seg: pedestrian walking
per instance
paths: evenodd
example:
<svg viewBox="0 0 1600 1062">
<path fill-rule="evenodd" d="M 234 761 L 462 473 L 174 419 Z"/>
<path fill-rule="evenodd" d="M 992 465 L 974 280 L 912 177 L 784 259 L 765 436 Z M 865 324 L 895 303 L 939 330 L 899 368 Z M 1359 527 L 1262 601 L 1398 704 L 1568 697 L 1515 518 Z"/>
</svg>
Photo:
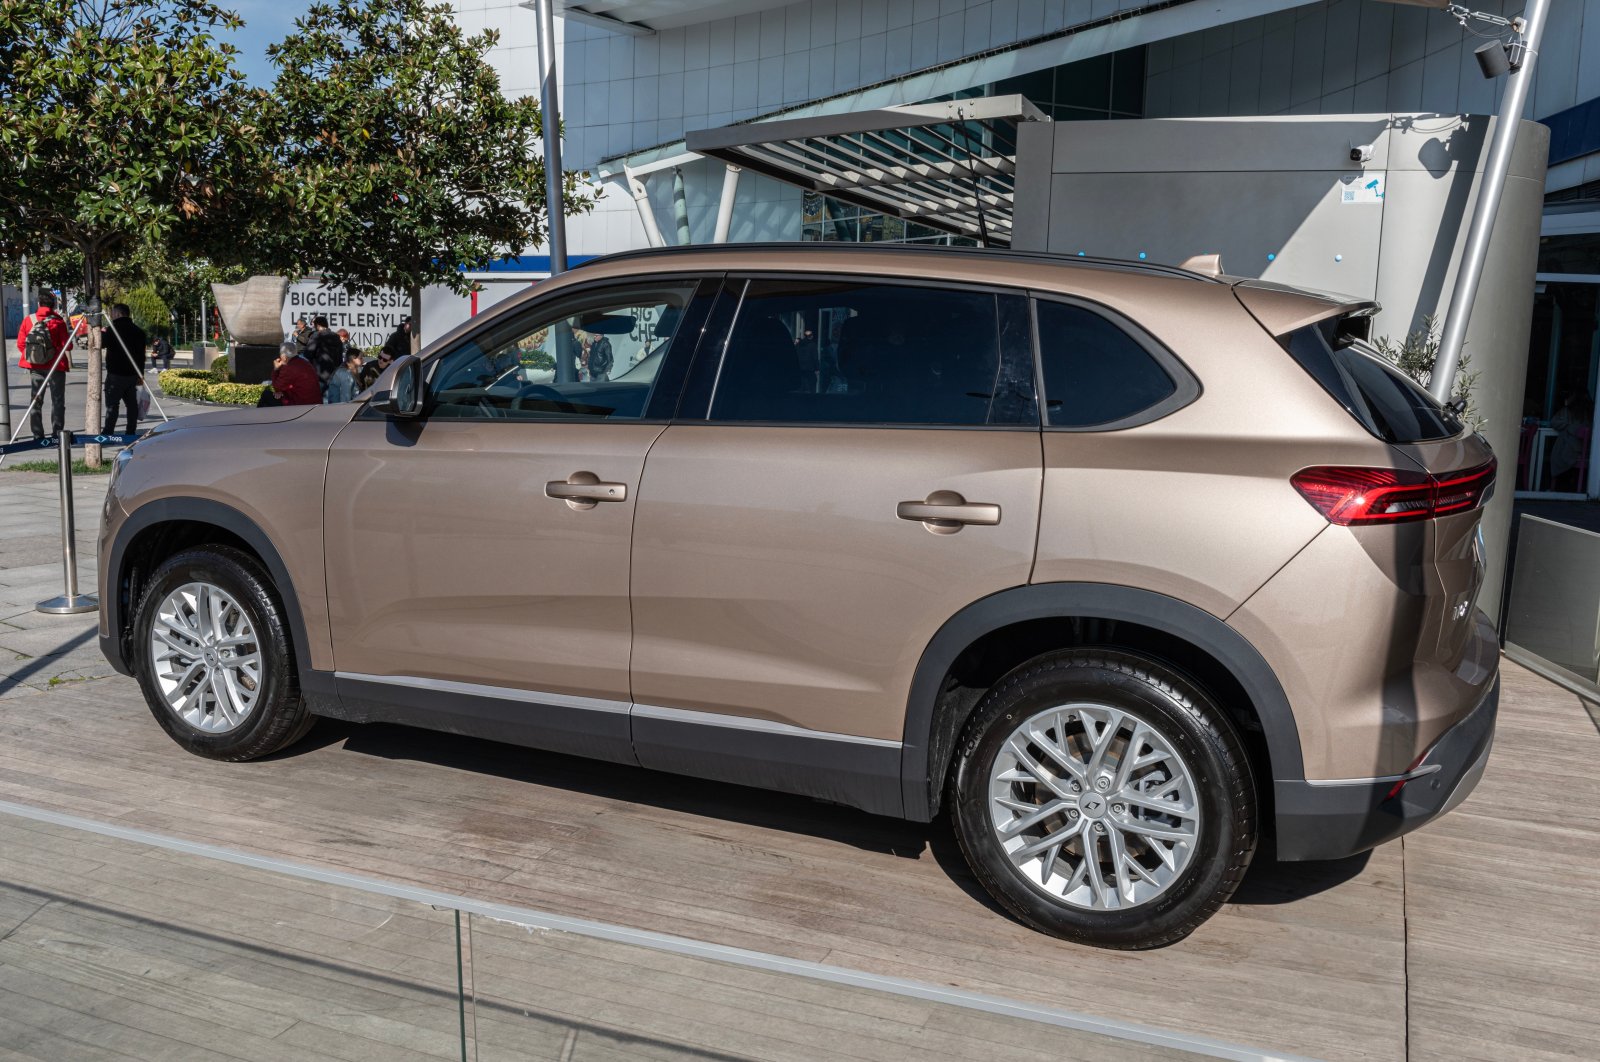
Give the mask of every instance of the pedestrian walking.
<svg viewBox="0 0 1600 1062">
<path fill-rule="evenodd" d="M 17 336 L 20 367 L 31 373 L 32 381 L 30 427 L 35 441 L 44 438 L 43 392 L 48 384 L 54 434 L 59 434 L 64 429 L 66 373 L 70 365 L 66 350 L 70 337 L 68 325 L 56 311 L 57 303 L 54 293 L 44 292 L 39 295 L 37 312 L 24 318 Z"/>
<path fill-rule="evenodd" d="M 130 308 L 126 304 L 116 303 L 110 309 L 111 325 L 101 332 L 106 369 L 103 387 L 104 411 L 104 434 L 114 434 L 119 404 L 126 409 L 126 432 L 132 435 L 136 430 L 139 413 L 138 390 L 143 380 L 148 339 L 146 333 L 132 320 Z"/>
<path fill-rule="evenodd" d="M 321 404 L 324 400 L 316 369 L 303 351 L 290 355 L 283 352 L 275 362 L 271 378 L 271 390 L 280 405 L 300 405 Z"/>
</svg>

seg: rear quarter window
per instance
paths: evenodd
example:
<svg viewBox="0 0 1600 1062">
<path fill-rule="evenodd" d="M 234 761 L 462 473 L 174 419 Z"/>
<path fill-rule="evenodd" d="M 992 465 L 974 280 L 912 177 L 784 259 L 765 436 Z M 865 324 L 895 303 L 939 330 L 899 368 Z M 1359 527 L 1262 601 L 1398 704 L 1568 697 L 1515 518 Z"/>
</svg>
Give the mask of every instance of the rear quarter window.
<svg viewBox="0 0 1600 1062">
<path fill-rule="evenodd" d="M 1453 411 L 1440 404 L 1423 388 L 1375 353 L 1357 344 L 1346 344 L 1336 339 L 1337 318 L 1312 324 L 1278 337 L 1278 341 L 1297 362 L 1371 434 L 1390 443 L 1415 443 L 1454 437 L 1463 430 L 1463 424 Z"/>
<path fill-rule="evenodd" d="M 1142 342 L 1119 324 L 1086 306 L 1043 299 L 1035 300 L 1039 356 L 1045 394 L 1046 427 L 1068 430 L 1108 430 L 1153 420 L 1192 399 L 1198 390 L 1193 380 L 1174 359 L 1150 343 Z"/>
</svg>

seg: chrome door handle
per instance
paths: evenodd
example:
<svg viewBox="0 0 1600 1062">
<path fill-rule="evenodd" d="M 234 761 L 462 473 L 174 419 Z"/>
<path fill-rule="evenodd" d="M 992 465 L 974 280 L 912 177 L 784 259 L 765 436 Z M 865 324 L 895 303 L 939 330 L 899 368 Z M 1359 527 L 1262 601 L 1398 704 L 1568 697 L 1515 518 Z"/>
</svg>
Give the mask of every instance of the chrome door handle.
<svg viewBox="0 0 1600 1062">
<path fill-rule="evenodd" d="M 566 481 L 548 481 L 544 492 L 548 498 L 565 501 L 574 510 L 592 509 L 598 502 L 624 502 L 627 497 L 627 487 L 625 483 L 601 481 L 594 473 L 581 471 L 572 474 Z"/>
<path fill-rule="evenodd" d="M 949 491 L 936 491 L 922 501 L 901 501 L 896 506 L 896 517 L 905 520 L 922 522 L 929 531 L 938 534 L 952 534 L 969 524 L 984 526 L 999 525 L 1001 517 L 1001 506 L 990 503 L 969 503 L 960 494 Z"/>
</svg>

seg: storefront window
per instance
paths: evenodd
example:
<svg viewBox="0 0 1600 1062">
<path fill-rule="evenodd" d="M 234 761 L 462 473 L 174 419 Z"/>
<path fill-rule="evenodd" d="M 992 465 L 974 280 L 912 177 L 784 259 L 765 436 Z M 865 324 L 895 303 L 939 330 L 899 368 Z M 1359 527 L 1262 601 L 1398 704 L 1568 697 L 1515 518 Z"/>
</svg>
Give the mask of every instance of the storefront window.
<svg viewBox="0 0 1600 1062">
<path fill-rule="evenodd" d="M 1528 373 L 1518 457 L 1516 488 L 1520 491 L 1568 493 L 1587 493 L 1597 377 L 1600 366 L 1600 260 L 1581 268 L 1550 268 L 1542 247 L 1540 273 L 1596 273 L 1593 283 L 1544 281 L 1537 284 L 1530 342 Z M 1600 235 L 1554 238 L 1569 241 L 1600 241 Z M 1551 259 L 1551 264 L 1577 265 L 1575 258 Z M 1576 252 L 1576 242 L 1566 243 L 1561 253 Z"/>
</svg>

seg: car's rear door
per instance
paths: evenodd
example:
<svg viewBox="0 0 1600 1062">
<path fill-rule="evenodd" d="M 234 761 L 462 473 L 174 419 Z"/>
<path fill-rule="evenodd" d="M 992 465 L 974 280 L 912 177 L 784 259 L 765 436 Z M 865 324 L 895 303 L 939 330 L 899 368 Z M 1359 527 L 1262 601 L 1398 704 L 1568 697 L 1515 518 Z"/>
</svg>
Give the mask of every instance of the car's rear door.
<svg viewBox="0 0 1600 1062">
<path fill-rule="evenodd" d="M 342 701 L 375 716 L 495 737 L 584 755 L 630 761 L 628 664 L 631 634 L 628 594 L 632 523 L 643 462 L 675 406 L 681 373 L 710 297 L 696 299 L 697 279 L 669 276 L 567 290 L 495 320 L 429 362 L 426 415 L 410 422 L 363 412 L 339 435 L 330 454 L 324 507 L 332 646 Z M 603 335 L 613 351 L 611 379 L 584 379 L 582 350 Z"/>
<path fill-rule="evenodd" d="M 1042 461 L 1024 297 L 977 288 L 815 275 L 747 278 L 721 360 L 702 343 L 682 411 L 649 453 L 635 521 L 633 568 L 633 736 L 638 759 L 646 766 L 800 792 L 891 813 L 900 811 L 899 760 L 908 690 L 919 656 L 945 619 L 978 598 L 1027 581 L 1035 549 Z"/>
</svg>

